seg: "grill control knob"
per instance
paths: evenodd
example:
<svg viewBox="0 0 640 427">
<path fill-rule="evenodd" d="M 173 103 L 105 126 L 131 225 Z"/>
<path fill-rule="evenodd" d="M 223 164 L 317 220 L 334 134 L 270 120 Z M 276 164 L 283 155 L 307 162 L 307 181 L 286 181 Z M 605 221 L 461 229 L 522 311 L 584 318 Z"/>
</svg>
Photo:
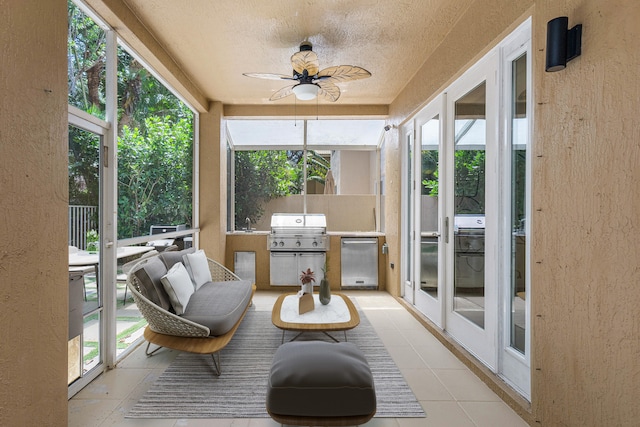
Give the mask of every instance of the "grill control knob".
<svg viewBox="0 0 640 427">
<path fill-rule="evenodd" d="M 318 245 L 318 244 L 315 240 L 312 244 L 313 247 L 317 247 Z"/>
<path fill-rule="evenodd" d="M 284 242 L 282 241 L 280 241 L 279 246 L 282 247 L 284 246 Z"/>
<path fill-rule="evenodd" d="M 273 241 L 272 245 L 273 247 L 277 247 L 278 246 L 278 242 L 274 241 Z"/>
<path fill-rule="evenodd" d="M 299 241 L 296 242 L 296 247 L 300 247 L 301 246 L 301 242 Z"/>
</svg>

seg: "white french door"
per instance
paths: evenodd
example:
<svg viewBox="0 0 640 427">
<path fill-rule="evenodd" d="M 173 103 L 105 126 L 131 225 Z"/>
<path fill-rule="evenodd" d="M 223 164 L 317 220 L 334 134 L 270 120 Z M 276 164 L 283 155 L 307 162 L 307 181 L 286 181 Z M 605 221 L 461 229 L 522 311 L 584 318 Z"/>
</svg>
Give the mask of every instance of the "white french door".
<svg viewBox="0 0 640 427">
<path fill-rule="evenodd" d="M 408 252 L 411 259 L 407 275 L 405 296 L 410 294 L 414 305 L 439 326 L 443 326 L 443 313 L 441 300 L 444 293 L 446 244 L 448 244 L 447 229 L 447 219 L 444 215 L 445 198 L 440 196 L 439 189 L 443 188 L 441 181 L 444 176 L 440 167 L 440 160 L 444 154 L 443 138 L 444 95 L 440 95 L 422 110 L 415 120 L 415 129 L 407 139 L 408 167 L 409 172 L 408 176 L 411 202 L 408 218 L 409 240 Z"/>
<path fill-rule="evenodd" d="M 415 211 L 414 207 L 416 199 L 415 194 L 415 150 L 414 143 L 415 139 L 413 121 L 411 121 L 402 126 L 400 130 L 401 134 L 402 148 L 403 157 L 402 162 L 402 168 L 404 175 L 401 183 L 403 196 L 402 201 L 403 218 L 402 223 L 403 246 L 402 249 L 402 275 L 403 285 L 402 294 L 404 299 L 411 304 L 415 304 L 415 270 L 419 264 L 415 263 L 415 223 L 414 219 L 415 215 Z"/>
<path fill-rule="evenodd" d="M 70 326 L 68 372 L 69 398 L 103 372 L 105 364 L 105 327 L 108 314 L 105 310 L 105 282 L 102 274 L 104 269 L 103 257 L 99 255 L 97 264 L 79 266 L 75 264 L 69 266 L 69 271 L 81 271 L 79 281 L 81 285 L 80 293 L 70 289 L 70 305 L 75 308 L 69 318 Z M 87 193 L 89 199 L 86 204 L 96 207 L 91 219 L 85 218 L 81 224 L 91 223 L 95 225 L 93 229 L 99 236 L 101 232 L 103 209 L 102 197 L 104 152 L 103 148 L 108 127 L 107 123 L 92 117 L 88 114 L 73 107 L 69 107 L 69 132 L 68 147 L 70 164 L 81 163 L 80 159 L 93 167 L 85 174 L 97 177 L 97 181 L 89 184 L 70 179 L 69 186 L 74 191 Z M 71 252 L 77 252 L 86 248 L 83 235 L 77 235 L 69 243 Z M 92 194 L 83 187 L 94 186 L 97 192 Z M 75 215 L 70 215 L 70 221 Z"/>
<path fill-rule="evenodd" d="M 476 64 L 447 90 L 446 112 L 448 119 L 445 145 L 451 150 L 445 160 L 446 178 L 443 186 L 446 194 L 446 216 L 453 219 L 450 232 L 453 242 L 447 249 L 447 270 L 450 274 L 446 286 L 445 315 L 446 328 L 450 334 L 490 368 L 495 369 L 497 365 L 497 270 L 493 261 L 496 257 L 498 220 L 497 167 L 498 138 L 497 125 L 496 54 L 492 52 Z"/>
<path fill-rule="evenodd" d="M 502 307 L 500 324 L 501 328 L 499 351 L 499 373 L 515 388 L 526 397 L 530 399 L 530 298 L 527 298 L 529 287 L 530 239 L 531 227 L 526 219 L 531 217 L 531 163 L 532 151 L 530 146 L 532 115 L 531 84 L 530 38 L 525 31 L 515 33 L 503 43 L 502 54 L 503 95 L 502 100 L 504 107 L 502 135 L 501 160 L 502 167 L 501 178 L 503 199 L 501 217 L 503 221 L 500 226 L 502 233 L 500 241 L 502 266 L 501 271 L 502 293 L 499 301 Z"/>
<path fill-rule="evenodd" d="M 529 224 L 531 184 L 530 173 L 531 151 L 529 147 L 531 123 L 531 94 L 530 48 L 530 19 L 480 60 L 401 128 L 404 148 L 403 212 L 403 266 L 404 298 L 445 331 L 494 372 L 501 376 L 525 397 L 530 397 L 530 313 L 527 295 L 529 286 Z"/>
</svg>

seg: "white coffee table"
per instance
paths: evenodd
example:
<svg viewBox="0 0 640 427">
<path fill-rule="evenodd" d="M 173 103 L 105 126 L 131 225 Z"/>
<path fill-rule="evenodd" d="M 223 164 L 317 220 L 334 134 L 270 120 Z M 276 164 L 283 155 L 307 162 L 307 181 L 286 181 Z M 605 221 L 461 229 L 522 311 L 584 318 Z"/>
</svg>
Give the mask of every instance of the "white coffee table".
<svg viewBox="0 0 640 427">
<path fill-rule="evenodd" d="M 314 331 L 322 332 L 335 341 L 339 341 L 332 336 L 328 332 L 344 331 L 345 341 L 347 340 L 346 331 L 354 328 L 359 324 L 360 320 L 357 310 L 352 302 L 346 295 L 339 293 L 333 293 L 330 303 L 324 306 L 320 303 L 318 294 L 313 294 L 315 309 L 303 314 L 298 314 L 298 297 L 296 293 L 288 293 L 278 296 L 272 312 L 272 323 L 283 331 L 282 338 L 283 343 L 285 331 L 295 331 L 299 333 L 291 341 L 296 340 L 302 333 Z"/>
</svg>

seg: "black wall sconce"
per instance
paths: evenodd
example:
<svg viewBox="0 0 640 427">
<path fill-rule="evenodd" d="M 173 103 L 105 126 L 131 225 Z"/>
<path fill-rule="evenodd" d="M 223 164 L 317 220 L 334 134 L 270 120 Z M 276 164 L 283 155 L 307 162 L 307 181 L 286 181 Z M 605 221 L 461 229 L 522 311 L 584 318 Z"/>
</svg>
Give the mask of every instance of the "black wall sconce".
<svg viewBox="0 0 640 427">
<path fill-rule="evenodd" d="M 566 67 L 566 63 L 575 58 L 581 54 L 581 45 L 582 25 L 579 24 L 568 30 L 568 17 L 558 17 L 548 22 L 547 27 L 546 62 L 545 71 L 550 72 L 560 71 Z"/>
</svg>

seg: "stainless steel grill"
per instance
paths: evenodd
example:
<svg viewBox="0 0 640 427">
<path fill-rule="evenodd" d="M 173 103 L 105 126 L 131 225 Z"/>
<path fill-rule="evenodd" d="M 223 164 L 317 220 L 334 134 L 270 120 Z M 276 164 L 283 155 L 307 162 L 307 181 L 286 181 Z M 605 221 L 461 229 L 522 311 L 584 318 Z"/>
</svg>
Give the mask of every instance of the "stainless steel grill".
<svg viewBox="0 0 640 427">
<path fill-rule="evenodd" d="M 455 264 L 455 283 L 456 289 L 466 288 L 475 289 L 479 289 L 484 288 L 485 260 L 485 215 L 457 215 L 455 218 L 455 253 L 456 257 Z"/>
<path fill-rule="evenodd" d="M 278 213 L 272 215 L 271 224 L 271 233 L 268 239 L 268 249 L 271 251 L 310 251 L 323 252 L 328 250 L 328 239 L 326 233 L 326 218 L 324 214 L 292 214 Z"/>
<path fill-rule="evenodd" d="M 300 285 L 299 280 L 300 272 L 309 268 L 315 273 L 316 285 L 324 278 L 323 270 L 326 258 L 326 252 L 329 248 L 329 241 L 326 231 L 326 218 L 324 214 L 291 214 L 279 213 L 273 215 L 271 221 L 271 233 L 268 238 L 268 248 L 270 252 L 270 285 L 275 286 L 285 286 Z"/>
</svg>

